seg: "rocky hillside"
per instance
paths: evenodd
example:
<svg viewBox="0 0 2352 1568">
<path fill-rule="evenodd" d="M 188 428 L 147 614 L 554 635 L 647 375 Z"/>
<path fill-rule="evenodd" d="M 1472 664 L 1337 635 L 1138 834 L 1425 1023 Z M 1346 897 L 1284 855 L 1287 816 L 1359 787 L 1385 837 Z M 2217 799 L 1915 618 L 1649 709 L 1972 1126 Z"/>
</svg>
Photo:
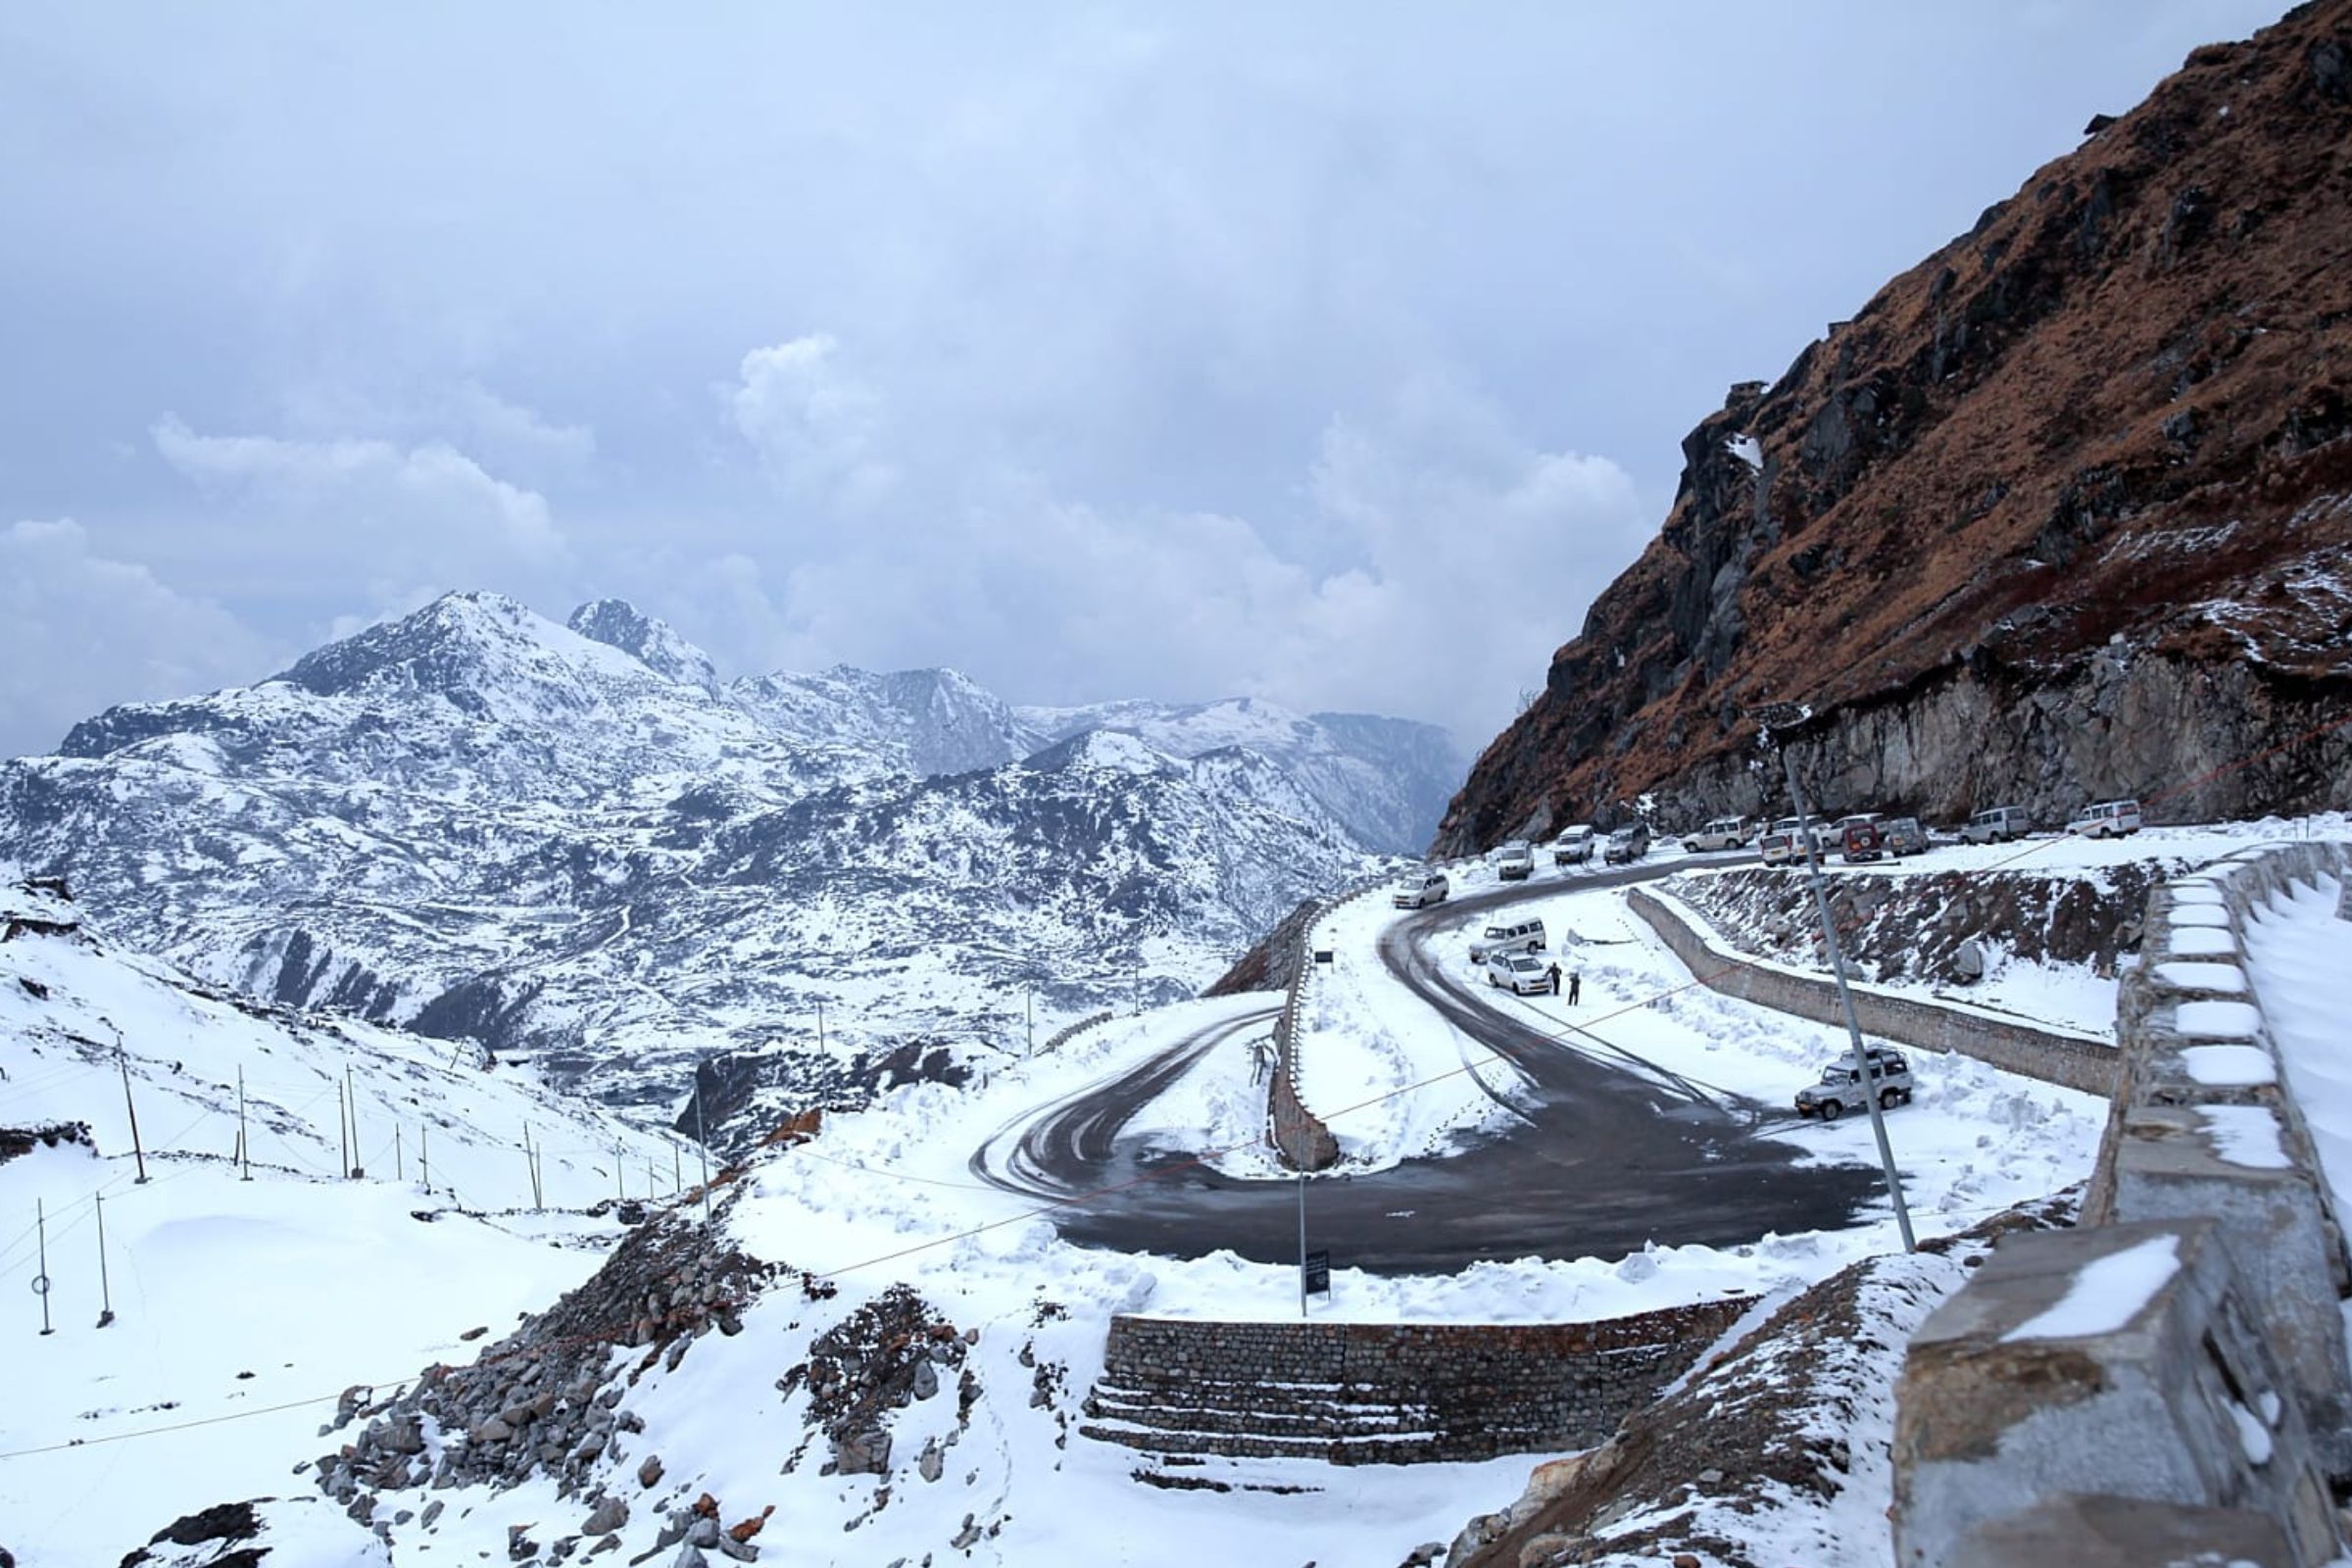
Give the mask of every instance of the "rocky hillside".
<svg viewBox="0 0 2352 1568">
<path fill-rule="evenodd" d="M 1460 853 L 1552 823 L 1622 814 L 1646 794 L 1671 821 L 1778 805 L 1776 770 L 1759 765 L 1757 709 L 1790 703 L 1805 716 L 1784 732 L 1815 798 L 1832 810 L 1877 806 L 1940 819 L 2004 803 L 2055 819 L 2085 800 L 2135 795 L 2163 821 L 2352 804 L 2352 0 L 2320 0 L 2244 43 L 2204 46 L 2131 114 L 2093 119 L 2084 141 L 1806 348 L 1776 384 L 1743 383 L 1682 443 L 1687 466 L 1662 534 L 1592 606 L 1581 634 L 1555 654 L 1542 697 L 1482 756 L 1436 838 L 1440 852 Z"/>
</svg>

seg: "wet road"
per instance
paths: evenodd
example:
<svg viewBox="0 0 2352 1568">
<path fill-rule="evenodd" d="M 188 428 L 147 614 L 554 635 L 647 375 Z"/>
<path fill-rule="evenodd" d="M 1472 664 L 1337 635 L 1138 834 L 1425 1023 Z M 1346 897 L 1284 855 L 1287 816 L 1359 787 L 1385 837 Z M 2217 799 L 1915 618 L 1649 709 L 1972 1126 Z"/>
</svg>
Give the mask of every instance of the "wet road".
<svg viewBox="0 0 2352 1568">
<path fill-rule="evenodd" d="M 1428 951 L 1430 937 L 1526 900 L 1650 879 L 1668 868 L 1639 865 L 1568 882 L 1544 881 L 1461 899 L 1396 922 L 1383 937 L 1381 959 L 1396 978 L 1500 1061 L 1465 1050 L 1481 1084 L 1520 1114 L 1505 1131 L 1464 1152 L 1352 1177 L 1317 1177 L 1306 1182 L 1308 1248 L 1330 1250 L 1334 1265 L 1389 1274 L 1451 1272 L 1484 1258 L 1619 1256 L 1648 1243 L 1737 1245 L 1766 1234 L 1847 1225 L 1880 1189 L 1874 1168 L 1802 1166 L 1798 1149 L 1757 1135 L 1780 1111 L 1664 1072 L 1589 1035 L 1562 1041 L 1480 1001 Z M 1120 1078 L 1046 1106 L 1003 1130 L 972 1157 L 972 1169 L 1003 1188 L 1042 1198 L 1076 1199 L 1053 1216 L 1064 1237 L 1083 1245 L 1192 1257 L 1225 1248 L 1261 1263 L 1298 1259 L 1298 1183 L 1241 1181 L 1196 1165 L 1190 1152 L 1159 1148 L 1126 1128 L 1140 1110 L 1219 1043 L 1270 1027 L 1273 1010 L 1205 1029 L 1164 1050 Z"/>
</svg>

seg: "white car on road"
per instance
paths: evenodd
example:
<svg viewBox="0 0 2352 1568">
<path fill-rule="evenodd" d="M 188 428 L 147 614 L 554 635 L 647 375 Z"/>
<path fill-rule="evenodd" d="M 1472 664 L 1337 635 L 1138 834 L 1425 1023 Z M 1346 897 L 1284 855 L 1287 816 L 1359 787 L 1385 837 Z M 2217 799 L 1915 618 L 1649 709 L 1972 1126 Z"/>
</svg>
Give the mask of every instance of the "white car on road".
<svg viewBox="0 0 2352 1568">
<path fill-rule="evenodd" d="M 1495 955 L 1486 965 L 1490 986 L 1505 988 L 1519 995 L 1545 994 L 1550 990 L 1549 967 L 1544 959 L 1527 954 Z"/>
</svg>

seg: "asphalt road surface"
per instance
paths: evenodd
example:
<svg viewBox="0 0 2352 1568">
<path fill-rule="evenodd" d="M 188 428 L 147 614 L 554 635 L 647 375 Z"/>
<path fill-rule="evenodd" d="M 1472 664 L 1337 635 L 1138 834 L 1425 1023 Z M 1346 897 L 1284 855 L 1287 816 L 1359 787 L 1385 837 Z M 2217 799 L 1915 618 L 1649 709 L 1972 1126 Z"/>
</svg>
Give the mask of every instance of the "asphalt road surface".
<svg viewBox="0 0 2352 1568">
<path fill-rule="evenodd" d="M 1843 1227 L 1884 1192 L 1876 1167 L 1801 1165 L 1798 1149 L 1758 1136 L 1781 1112 L 1675 1076 L 1584 1036 L 1570 1045 L 1479 1001 L 1427 952 L 1428 938 L 1514 903 L 1661 877 L 1671 867 L 1637 865 L 1563 883 L 1548 880 L 1461 899 L 1399 920 L 1383 936 L 1381 959 L 1406 987 L 1503 1060 L 1479 1067 L 1479 1082 L 1521 1114 L 1505 1132 L 1452 1156 L 1415 1159 L 1374 1174 L 1315 1177 L 1305 1182 L 1307 1248 L 1331 1252 L 1333 1264 L 1386 1274 L 1452 1272 L 1478 1260 L 1622 1255 L 1646 1244 L 1739 1245 L 1767 1233 Z M 1296 1262 L 1298 1250 L 1298 1182 L 1231 1179 L 1127 1129 L 1139 1111 L 1225 1039 L 1269 1027 L 1273 1010 L 1196 1032 L 1119 1078 L 1040 1108 L 1000 1132 L 972 1157 L 972 1169 L 999 1186 L 1058 1203 L 1052 1216 L 1065 1238 L 1080 1245 L 1189 1257 L 1225 1248 L 1258 1262 Z"/>
</svg>

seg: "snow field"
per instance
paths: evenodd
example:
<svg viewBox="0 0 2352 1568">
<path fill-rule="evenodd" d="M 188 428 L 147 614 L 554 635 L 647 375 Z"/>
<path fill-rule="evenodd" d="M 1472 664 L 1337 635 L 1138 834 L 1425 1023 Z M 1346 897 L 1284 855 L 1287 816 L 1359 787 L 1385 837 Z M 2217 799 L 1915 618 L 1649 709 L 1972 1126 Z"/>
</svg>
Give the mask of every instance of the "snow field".
<svg viewBox="0 0 2352 1568">
<path fill-rule="evenodd" d="M 499 1333 L 588 1277 L 621 1229 L 575 1210 L 613 1195 L 616 1145 L 631 1198 L 696 1171 L 670 1145 L 513 1069 L 450 1064 L 450 1046 L 353 1024 L 255 1012 L 188 991 L 169 967 L 115 955 L 91 938 L 24 932 L 0 950 L 0 1126 L 85 1121 L 97 1147 L 64 1142 L 0 1165 L 0 1538 L 26 1568 L 111 1563 L 178 1514 L 225 1500 L 309 1490 L 288 1469 L 320 1449 L 315 1433 L 344 1387 L 408 1380 L 432 1361 L 471 1358 L 459 1334 L 478 1326 Z M 342 1133 L 325 1125 L 347 1081 L 358 1103 L 363 1181 L 337 1179 Z M 237 1069 L 245 1071 L 253 1180 L 242 1181 L 234 1158 Z M 533 1213 L 521 1137 L 531 1126 L 549 1212 Z M 139 1183 L 122 1084 L 127 1066 L 150 1179 Z M 56 919 L 69 909 L 9 892 L 0 911 Z M 45 1214 L 50 1335 L 41 1334 L 41 1298 L 28 1288 L 39 1271 Z M 417 1139 L 429 1125 L 432 1188 L 422 1186 Z M 105 1274 L 97 1242 L 103 1198 Z M 96 1326 L 109 1298 L 117 1320 Z"/>
</svg>

